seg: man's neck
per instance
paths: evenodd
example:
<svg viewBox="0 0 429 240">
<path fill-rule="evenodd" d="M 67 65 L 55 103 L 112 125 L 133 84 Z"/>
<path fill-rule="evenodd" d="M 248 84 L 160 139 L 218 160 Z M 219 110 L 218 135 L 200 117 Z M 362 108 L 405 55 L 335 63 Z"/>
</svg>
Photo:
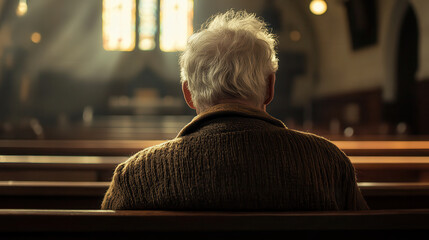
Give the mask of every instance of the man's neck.
<svg viewBox="0 0 429 240">
<path fill-rule="evenodd" d="M 247 107 L 253 108 L 266 112 L 266 106 L 265 104 L 257 105 L 246 100 L 240 99 L 234 99 L 230 98 L 232 99 L 223 99 L 218 101 L 215 105 L 220 104 L 224 104 L 231 103 L 243 105 Z M 205 110 L 206 109 L 201 109 L 197 107 L 196 110 L 197 114 L 199 114 Z"/>
</svg>

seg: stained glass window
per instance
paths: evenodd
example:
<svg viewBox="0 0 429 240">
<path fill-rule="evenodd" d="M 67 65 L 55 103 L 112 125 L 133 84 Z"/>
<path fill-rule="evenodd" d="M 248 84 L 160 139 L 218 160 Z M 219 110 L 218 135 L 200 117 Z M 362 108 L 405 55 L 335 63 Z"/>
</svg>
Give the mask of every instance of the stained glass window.
<svg viewBox="0 0 429 240">
<path fill-rule="evenodd" d="M 193 0 L 160 0 L 160 9 L 158 9 L 158 0 L 140 0 L 137 13 L 139 18 L 138 27 L 138 48 L 142 50 L 153 50 L 156 46 L 156 35 L 159 28 L 159 42 L 161 50 L 167 52 L 180 51 L 184 49 L 186 44 L 187 38 L 193 33 Z M 103 46 L 105 50 L 116 51 L 132 51 L 136 46 L 136 0 L 103 0 Z M 158 24 L 158 15 L 159 17 L 159 27 Z"/>
<path fill-rule="evenodd" d="M 103 0 L 102 22 L 103 41 L 103 46 L 105 50 L 114 51 L 132 51 L 135 47 L 135 43 L 136 5 L 135 0 Z"/>
<path fill-rule="evenodd" d="M 176 51 L 180 51 L 184 49 L 186 44 L 187 38 L 192 34 L 193 30 L 193 0 L 161 0 L 160 5 L 160 49 L 167 52 Z"/>
</svg>

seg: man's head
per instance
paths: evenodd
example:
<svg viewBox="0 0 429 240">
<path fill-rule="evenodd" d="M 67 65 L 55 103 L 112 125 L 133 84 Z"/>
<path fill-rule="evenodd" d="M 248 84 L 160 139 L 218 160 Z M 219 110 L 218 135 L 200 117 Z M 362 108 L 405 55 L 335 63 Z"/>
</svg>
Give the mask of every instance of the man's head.
<svg viewBox="0 0 429 240">
<path fill-rule="evenodd" d="M 209 19 L 207 23 L 202 26 L 201 30 L 190 37 L 186 47 L 180 58 L 181 78 L 185 98 L 190 106 L 201 111 L 209 107 L 222 102 L 241 100 L 258 107 L 267 105 L 273 97 L 274 75 L 278 68 L 278 61 L 275 50 L 276 42 L 274 35 L 269 32 L 265 23 L 254 15 L 241 11 L 237 12 L 230 10 L 225 13 L 216 15 Z"/>
</svg>

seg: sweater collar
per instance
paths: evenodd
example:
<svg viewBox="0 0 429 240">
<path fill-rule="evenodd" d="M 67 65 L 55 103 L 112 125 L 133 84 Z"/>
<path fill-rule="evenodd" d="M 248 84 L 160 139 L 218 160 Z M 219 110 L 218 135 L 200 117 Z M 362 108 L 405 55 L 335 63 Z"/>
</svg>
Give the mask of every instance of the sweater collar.
<svg viewBox="0 0 429 240">
<path fill-rule="evenodd" d="M 177 137 L 185 136 L 197 130 L 200 125 L 207 120 L 213 119 L 218 117 L 231 116 L 240 116 L 253 118 L 260 119 L 282 128 L 287 128 L 283 122 L 273 117 L 266 112 L 261 110 L 249 107 L 241 104 L 233 103 L 224 103 L 215 105 L 207 109 L 203 112 L 199 114 L 190 121 L 179 133 Z"/>
</svg>

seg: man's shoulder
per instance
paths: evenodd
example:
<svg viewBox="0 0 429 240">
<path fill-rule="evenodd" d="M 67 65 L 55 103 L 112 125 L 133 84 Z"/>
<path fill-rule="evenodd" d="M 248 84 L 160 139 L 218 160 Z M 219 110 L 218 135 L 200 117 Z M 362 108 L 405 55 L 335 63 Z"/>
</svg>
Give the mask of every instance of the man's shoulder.
<svg viewBox="0 0 429 240">
<path fill-rule="evenodd" d="M 155 157 L 159 155 L 164 155 L 183 147 L 184 144 L 183 139 L 179 138 L 174 138 L 176 139 L 166 140 L 165 142 L 145 148 L 139 151 L 133 155 L 130 159 L 138 159 L 150 157 Z"/>
<path fill-rule="evenodd" d="M 332 154 L 347 158 L 345 154 L 335 143 L 328 139 L 322 136 L 309 132 L 305 132 L 297 130 L 289 129 L 287 129 L 283 134 L 288 135 L 292 138 L 300 141 L 305 145 L 310 147 L 314 150 L 320 150 L 324 152 L 326 154 Z"/>
<path fill-rule="evenodd" d="M 119 165 L 118 164 L 118 169 L 124 169 L 124 170 L 132 168 L 140 167 L 145 164 L 153 162 L 161 161 L 167 157 L 172 155 L 174 151 L 184 146 L 183 140 L 177 138 L 177 139 L 168 140 L 162 143 L 149 147 L 143 149 L 137 152 L 131 156 L 125 161 Z"/>
<path fill-rule="evenodd" d="M 285 129 L 284 132 L 284 134 L 293 136 L 301 138 L 304 140 L 312 142 L 318 143 L 329 144 L 327 145 L 333 144 L 331 141 L 324 137 L 320 135 L 314 134 L 316 133 L 306 132 L 302 131 L 293 129 Z"/>
</svg>

